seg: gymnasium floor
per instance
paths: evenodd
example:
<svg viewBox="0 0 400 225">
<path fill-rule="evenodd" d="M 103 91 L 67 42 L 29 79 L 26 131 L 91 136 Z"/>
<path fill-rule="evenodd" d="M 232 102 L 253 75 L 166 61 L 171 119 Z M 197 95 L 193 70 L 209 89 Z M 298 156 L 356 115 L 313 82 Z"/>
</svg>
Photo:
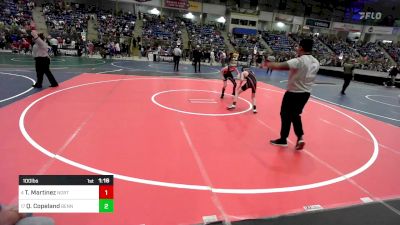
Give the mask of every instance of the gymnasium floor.
<svg viewBox="0 0 400 225">
<path fill-rule="evenodd" d="M 257 96 L 258 115 L 250 111 L 250 93 L 243 93 L 235 111 L 227 111 L 226 106 L 231 103 L 230 95 L 220 101 L 219 94 L 222 83 L 218 78 L 219 67 L 203 66 L 201 74 L 195 74 L 191 65 L 180 65 L 180 73 L 173 73 L 173 64 L 131 61 L 60 57 L 53 60 L 51 68 L 60 84 L 58 88 L 31 89 L 35 76 L 31 57 L 4 53 L 0 55 L 0 171 L 1 202 L 8 204 L 17 202 L 18 174 L 114 174 L 115 210 L 114 214 L 51 214 L 58 224 L 195 224 L 203 223 L 203 217 L 215 215 L 218 219 L 228 221 L 266 217 L 303 212 L 306 206 L 319 205 L 326 209 L 360 204 L 370 200 L 378 202 L 400 196 L 398 172 L 400 165 L 400 143 L 396 140 L 400 133 L 400 89 L 369 84 L 352 82 L 345 96 L 339 95 L 343 80 L 323 76 L 319 76 L 303 115 L 306 145 L 303 151 L 294 151 L 295 136 L 291 134 L 289 148 L 272 147 L 268 141 L 278 137 L 280 126 L 279 109 L 287 77 L 284 72 L 274 72 L 268 77 L 263 70 L 256 70 L 259 86 Z"/>
</svg>

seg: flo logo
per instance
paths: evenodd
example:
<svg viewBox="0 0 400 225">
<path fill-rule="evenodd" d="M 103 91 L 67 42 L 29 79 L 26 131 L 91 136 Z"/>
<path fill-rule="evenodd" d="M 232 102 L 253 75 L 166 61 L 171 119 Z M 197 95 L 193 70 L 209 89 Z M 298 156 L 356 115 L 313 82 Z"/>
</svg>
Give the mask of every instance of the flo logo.
<svg viewBox="0 0 400 225">
<path fill-rule="evenodd" d="M 365 19 L 366 20 L 370 19 L 375 20 L 380 20 L 382 17 L 382 13 L 380 12 L 359 12 L 360 16 L 361 16 L 360 19 L 363 20 Z"/>
</svg>

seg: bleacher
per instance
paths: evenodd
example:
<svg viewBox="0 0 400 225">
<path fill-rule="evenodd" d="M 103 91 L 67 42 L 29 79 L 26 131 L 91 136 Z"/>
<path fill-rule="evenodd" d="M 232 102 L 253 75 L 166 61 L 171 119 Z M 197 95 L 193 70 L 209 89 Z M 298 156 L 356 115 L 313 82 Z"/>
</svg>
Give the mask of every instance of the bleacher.
<svg viewBox="0 0 400 225">
<path fill-rule="evenodd" d="M 296 45 L 296 43 L 295 43 L 288 38 L 285 34 L 276 34 L 267 32 L 263 32 L 262 35 L 263 38 L 271 48 L 274 52 L 293 52 Z"/>
<path fill-rule="evenodd" d="M 385 72 L 386 72 L 390 69 L 391 65 L 390 59 L 389 59 L 381 49 L 378 44 L 379 43 L 374 43 L 370 42 L 363 44 L 359 43 L 354 45 L 354 47 L 359 53 L 365 63 L 363 65 L 363 69 Z"/>
<path fill-rule="evenodd" d="M 219 31 L 216 30 L 215 26 L 211 25 L 205 25 L 201 26 L 201 25 L 194 24 L 190 21 L 185 22 L 189 36 L 189 39 L 192 46 L 191 47 L 193 48 L 198 45 L 203 49 L 211 50 L 212 49 L 216 52 L 225 50 L 225 46 L 224 39 L 221 35 Z"/>
<path fill-rule="evenodd" d="M 258 41 L 256 37 L 249 37 L 247 38 L 234 38 L 231 42 L 232 45 L 238 50 L 244 50 L 251 51 L 256 47 L 258 51 L 261 51 L 265 48 Z"/>
<path fill-rule="evenodd" d="M 0 49 L 4 49 L 7 48 L 12 49 L 13 52 L 19 52 L 25 49 L 29 49 L 29 43 L 27 39 L 27 31 L 35 27 L 33 20 L 32 14 L 32 10 L 34 7 L 34 2 L 29 0 L 21 0 L 17 2 L 10 0 L 0 0 L 0 6 L 3 10 L 0 10 Z"/>
<path fill-rule="evenodd" d="M 320 36 L 319 39 L 321 41 L 331 48 L 337 56 L 342 55 L 345 57 L 355 58 L 359 56 L 359 54 L 355 48 L 354 49 L 354 45 L 346 41 L 338 39 L 339 38 L 329 38 L 324 36 Z"/>
<path fill-rule="evenodd" d="M 119 15 L 115 16 L 109 12 L 103 11 L 99 11 L 97 14 L 99 25 L 98 31 L 99 33 L 99 39 L 101 40 L 105 37 L 111 40 L 115 41 L 119 38 L 123 36 L 128 37 L 132 37 L 135 25 L 137 19 L 136 15 L 129 13 L 123 13 Z"/>
<path fill-rule="evenodd" d="M 1 10 L 0 11 L 0 20 L 3 24 L 4 27 L 8 26 L 12 26 L 15 28 L 19 28 L 21 27 L 25 29 L 26 27 L 30 25 L 33 19 L 32 16 L 32 9 L 34 5 L 33 1 L 27 0 L 22 0 L 17 3 L 15 1 L 11 0 L 2 0 L 0 3 Z"/>
<path fill-rule="evenodd" d="M 295 41 L 298 43 L 304 38 L 309 38 L 313 39 L 314 43 L 313 50 L 313 55 L 319 60 L 321 65 L 333 65 L 336 63 L 334 59 L 333 61 L 332 58 L 336 57 L 335 53 L 328 47 L 316 36 L 305 35 L 295 34 L 291 34 L 290 37 Z"/>
<path fill-rule="evenodd" d="M 144 46 L 148 46 L 161 45 L 165 49 L 172 46 L 175 46 L 177 41 L 182 39 L 180 30 L 181 28 L 181 24 L 179 20 L 174 18 L 155 16 L 156 15 L 145 14 L 143 22 L 142 39 Z"/>
<path fill-rule="evenodd" d="M 50 35 L 54 37 L 70 38 L 77 39 L 80 37 L 80 33 L 85 30 L 87 31 L 87 27 L 89 16 L 86 10 L 82 7 L 77 8 L 76 4 L 66 5 L 58 1 L 54 3 L 49 3 L 43 4 L 43 12 L 46 20 L 46 24 L 48 28 Z"/>
<path fill-rule="evenodd" d="M 400 63 L 400 44 L 386 43 L 380 43 L 380 44 L 389 54 L 397 63 Z"/>
</svg>

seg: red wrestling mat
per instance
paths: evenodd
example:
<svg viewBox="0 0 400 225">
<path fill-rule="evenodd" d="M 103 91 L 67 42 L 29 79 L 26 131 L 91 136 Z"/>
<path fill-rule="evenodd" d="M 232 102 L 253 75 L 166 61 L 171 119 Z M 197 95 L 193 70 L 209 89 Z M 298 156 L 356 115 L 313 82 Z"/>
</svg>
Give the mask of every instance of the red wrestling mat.
<svg viewBox="0 0 400 225">
<path fill-rule="evenodd" d="M 115 75 L 83 74 L 62 84 L 56 89 L 47 89 L 21 101 L 0 109 L 0 141 L 1 202 L 10 203 L 17 200 L 18 174 L 77 174 L 110 173 L 115 175 L 114 193 L 115 209 L 114 214 L 51 214 L 58 224 L 189 224 L 202 223 L 202 216 L 217 215 L 219 219 L 233 220 L 263 217 L 302 211 L 304 206 L 317 205 L 327 208 L 361 203 L 360 198 L 367 197 L 374 199 L 387 198 L 400 195 L 400 180 L 396 179 L 400 164 L 400 144 L 395 139 L 400 132 L 398 128 L 329 104 L 311 99 L 306 106 L 303 117 L 306 145 L 303 151 L 295 151 L 292 143 L 286 148 L 271 146 L 268 141 L 278 137 L 280 126 L 279 113 L 283 90 L 263 83 L 258 83 L 257 100 L 259 113 L 254 115 L 250 110 L 250 91 L 244 92 L 235 111 L 227 111 L 225 107 L 231 103 L 232 98 L 227 94 L 224 100 L 219 99 L 222 82 L 215 80 L 188 79 Z M 232 91 L 229 85 L 227 93 Z M 292 134 L 291 141 L 296 139 Z"/>
</svg>

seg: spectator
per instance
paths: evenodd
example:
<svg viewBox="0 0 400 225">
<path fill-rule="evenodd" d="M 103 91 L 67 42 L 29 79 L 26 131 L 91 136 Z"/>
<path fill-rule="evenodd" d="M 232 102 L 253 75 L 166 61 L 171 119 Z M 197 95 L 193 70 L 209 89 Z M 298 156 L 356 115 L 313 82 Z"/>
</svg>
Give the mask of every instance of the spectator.
<svg viewBox="0 0 400 225">
<path fill-rule="evenodd" d="M 353 78 L 353 72 L 355 68 L 354 62 L 349 58 L 348 57 L 343 65 L 344 73 L 343 71 L 344 77 L 344 83 L 341 92 L 342 95 L 345 95 L 345 92 L 350 83 L 350 82 Z"/>
<path fill-rule="evenodd" d="M 26 55 L 28 51 L 30 51 L 31 44 L 24 38 L 22 39 L 21 50 L 23 50 Z"/>
<path fill-rule="evenodd" d="M 225 67 L 226 61 L 226 53 L 224 51 L 220 51 L 220 60 L 222 67 Z"/>
<path fill-rule="evenodd" d="M 137 42 L 136 38 L 134 36 L 132 42 L 134 48 L 136 48 Z"/>
<path fill-rule="evenodd" d="M 177 45 L 174 49 L 173 53 L 174 67 L 174 71 L 179 71 L 179 63 L 182 53 L 182 52 L 179 45 Z"/>
<path fill-rule="evenodd" d="M 215 55 L 214 50 L 211 50 L 210 55 L 210 64 L 212 67 L 215 62 Z"/>
<path fill-rule="evenodd" d="M 393 67 L 392 67 L 389 72 L 389 76 L 390 78 L 389 82 L 384 82 L 384 85 L 387 86 L 395 87 L 396 79 L 397 74 L 400 73 L 400 66 L 398 65 Z"/>
<path fill-rule="evenodd" d="M 201 65 L 200 67 L 202 55 L 202 53 L 200 49 L 200 47 L 201 46 L 197 45 L 195 50 L 193 52 L 193 62 L 195 69 L 195 73 L 197 73 L 197 69 L 198 67 L 198 72 L 202 72 L 200 70 Z"/>
<path fill-rule="evenodd" d="M 118 57 L 121 53 L 121 51 L 119 43 L 117 43 L 119 42 L 115 43 L 115 53 Z"/>
</svg>

